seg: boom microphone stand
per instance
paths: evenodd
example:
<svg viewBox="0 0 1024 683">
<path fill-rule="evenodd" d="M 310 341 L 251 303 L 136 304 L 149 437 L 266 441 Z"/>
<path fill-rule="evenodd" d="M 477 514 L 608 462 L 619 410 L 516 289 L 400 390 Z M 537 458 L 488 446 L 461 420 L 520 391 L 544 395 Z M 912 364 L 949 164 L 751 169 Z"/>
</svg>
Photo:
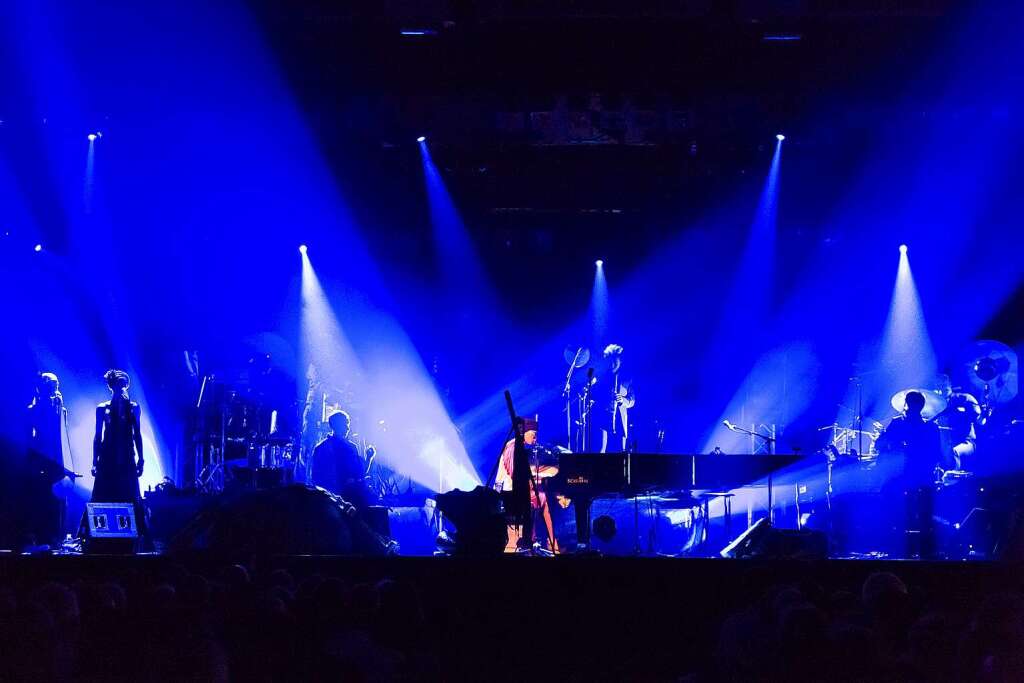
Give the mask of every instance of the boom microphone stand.
<svg viewBox="0 0 1024 683">
<path fill-rule="evenodd" d="M 571 380 L 583 349 L 582 347 L 578 347 L 577 351 L 569 367 L 563 391 L 563 395 L 566 401 L 567 439 L 566 445 L 571 451 L 572 447 L 572 420 L 571 407 L 572 403 L 571 392 Z"/>
<path fill-rule="evenodd" d="M 746 429 L 732 423 L 728 420 L 724 420 L 723 423 L 729 430 L 735 433 L 745 434 L 754 437 L 759 437 L 765 441 L 768 446 L 769 454 L 774 452 L 773 446 L 776 440 L 773 436 L 768 435 L 755 431 Z M 768 518 L 769 524 L 773 524 L 774 520 L 773 509 L 773 490 L 772 473 L 769 471 L 767 484 L 768 500 Z"/>
<path fill-rule="evenodd" d="M 590 416 L 592 407 L 591 392 L 594 379 L 594 368 L 590 367 L 588 370 L 586 385 L 583 394 L 583 408 L 581 412 L 581 427 L 583 431 L 583 442 L 581 452 L 587 452 L 591 445 L 591 441 L 592 433 Z"/>
</svg>

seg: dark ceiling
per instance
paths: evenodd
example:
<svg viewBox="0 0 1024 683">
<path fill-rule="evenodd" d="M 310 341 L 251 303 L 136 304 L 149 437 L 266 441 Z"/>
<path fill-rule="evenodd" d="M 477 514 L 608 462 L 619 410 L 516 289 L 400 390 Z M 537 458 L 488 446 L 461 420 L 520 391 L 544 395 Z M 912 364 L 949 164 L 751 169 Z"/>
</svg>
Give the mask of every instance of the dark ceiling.
<svg viewBox="0 0 1024 683">
<path fill-rule="evenodd" d="M 406 2 L 355 3 L 254 0 L 251 5 L 324 149 L 377 151 L 396 164 L 419 165 L 413 139 L 423 134 L 469 208 L 492 214 L 535 212 L 591 213 L 638 210 L 669 197 L 707 196 L 715 179 L 759 170 L 777 131 L 790 133 L 792 145 L 834 145 L 837 139 L 854 148 L 864 136 L 907 117 L 906 84 L 913 77 L 921 93 L 914 107 L 928 109 L 926 80 L 920 79 L 921 59 L 935 51 L 958 18 L 952 1 L 882 2 Z"/>
</svg>

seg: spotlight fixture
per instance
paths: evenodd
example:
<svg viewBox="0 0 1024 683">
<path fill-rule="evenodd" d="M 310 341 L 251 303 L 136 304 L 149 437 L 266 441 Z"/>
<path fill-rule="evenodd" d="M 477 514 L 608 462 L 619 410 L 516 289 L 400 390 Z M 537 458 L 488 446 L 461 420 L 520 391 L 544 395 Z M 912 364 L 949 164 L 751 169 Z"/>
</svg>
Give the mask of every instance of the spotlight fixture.
<svg viewBox="0 0 1024 683">
<path fill-rule="evenodd" d="M 785 135 L 780 133 L 776 135 L 776 139 L 781 142 L 781 141 L 785 140 Z"/>
<path fill-rule="evenodd" d="M 908 248 L 906 244 L 900 244 L 899 249 L 900 253 L 904 255 L 907 253 Z"/>
<path fill-rule="evenodd" d="M 307 252 L 307 247 L 305 244 L 301 244 L 300 246 L 299 244 L 299 250 L 300 254 L 305 255 Z"/>
<path fill-rule="evenodd" d="M 34 251 L 38 253 L 39 252 L 41 252 L 43 248 L 41 244 L 36 244 L 34 247 Z"/>
<path fill-rule="evenodd" d="M 599 268 L 603 267 L 603 260 L 599 259 L 595 261 L 596 268 L 597 267 Z"/>
<path fill-rule="evenodd" d="M 91 142 L 95 141 L 97 139 L 97 135 L 95 133 L 91 133 L 87 135 L 88 140 Z"/>
<path fill-rule="evenodd" d="M 426 137 L 424 136 L 420 136 L 416 138 L 416 140 L 417 142 L 422 143 L 426 141 Z"/>
</svg>

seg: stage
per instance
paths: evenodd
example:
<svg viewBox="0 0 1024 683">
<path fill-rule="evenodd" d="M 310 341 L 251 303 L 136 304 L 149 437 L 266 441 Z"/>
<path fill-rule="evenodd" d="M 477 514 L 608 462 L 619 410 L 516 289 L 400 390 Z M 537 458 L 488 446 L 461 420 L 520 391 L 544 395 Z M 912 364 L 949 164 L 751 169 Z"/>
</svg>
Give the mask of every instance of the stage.
<svg viewBox="0 0 1024 683">
<path fill-rule="evenodd" d="M 0 22 L 0 290 L 6 292 L 0 350 L 0 680 L 226 680 L 805 681 L 1024 680 L 1024 396 L 1019 390 L 1024 339 L 1024 232 L 1021 225 L 1024 2 L 902 2 L 573 2 L 272 0 L 78 3 L 5 2 Z"/>
</svg>

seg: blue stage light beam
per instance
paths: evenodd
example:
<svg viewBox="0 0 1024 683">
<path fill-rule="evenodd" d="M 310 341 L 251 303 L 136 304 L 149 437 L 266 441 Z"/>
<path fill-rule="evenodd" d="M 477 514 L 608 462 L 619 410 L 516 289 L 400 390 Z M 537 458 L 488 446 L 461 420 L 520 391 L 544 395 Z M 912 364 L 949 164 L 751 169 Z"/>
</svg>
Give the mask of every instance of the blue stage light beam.
<svg viewBox="0 0 1024 683">
<path fill-rule="evenodd" d="M 474 297 L 478 305 L 493 298 L 491 285 L 482 268 L 475 248 L 438 168 L 432 158 L 428 143 L 421 137 L 420 149 L 437 259 L 440 267 L 444 285 L 449 292 L 458 292 L 463 305 L 467 305 L 464 298 L 468 295 Z"/>
<path fill-rule="evenodd" d="M 884 414 L 884 405 L 892 394 L 909 387 L 929 387 L 938 369 L 936 358 L 921 302 L 911 268 L 906 244 L 899 248 L 899 263 L 887 320 L 883 331 L 879 360 L 880 375 L 872 375 L 881 378 L 864 387 L 872 404 L 869 414 Z"/>
<path fill-rule="evenodd" d="M 769 316 L 774 286 L 779 184 L 782 144 L 780 139 L 776 144 L 768 172 L 759 199 L 745 246 L 734 275 L 729 297 L 722 307 L 722 317 L 718 333 L 734 340 L 738 332 L 749 332 L 751 325 L 759 326 L 765 322 Z M 730 363 L 734 356 L 730 351 Z"/>
<path fill-rule="evenodd" d="M 742 438 L 724 427 L 723 420 L 741 421 L 746 425 L 776 423 L 781 414 L 792 414 L 792 407 L 780 405 L 775 390 L 788 372 L 787 365 L 766 361 L 775 357 L 766 347 L 759 348 L 750 341 L 761 339 L 771 320 L 774 291 L 779 181 L 783 136 L 779 135 L 768 172 L 763 186 L 747 241 L 734 276 L 729 295 L 721 308 L 721 317 L 704 371 L 712 387 L 724 377 L 734 376 L 738 386 L 732 397 L 728 399 L 719 418 L 709 431 L 703 449 L 721 446 L 725 451 L 741 448 Z M 750 374 L 736 376 L 736 367 Z M 774 371 L 766 372 L 763 365 L 767 362 Z M 751 382 L 755 375 L 766 381 Z M 768 354 L 755 365 L 762 352 Z"/>
<path fill-rule="evenodd" d="M 790 448 L 783 437 L 784 427 L 809 407 L 816 393 L 817 378 L 820 372 L 820 361 L 811 343 L 795 341 L 764 353 L 757 361 L 720 416 L 719 426 L 713 429 L 701 448 L 701 452 L 710 452 L 717 447 L 726 453 L 735 454 L 752 453 L 764 444 L 755 437 L 734 432 L 723 425 L 726 420 L 748 430 L 767 433 L 767 424 L 775 427 L 776 452 L 789 452 Z"/>
<path fill-rule="evenodd" d="M 300 249 L 302 264 L 301 281 L 300 354 L 301 365 L 308 373 L 310 365 L 315 367 L 321 381 L 330 382 L 335 386 L 344 386 L 349 383 L 360 385 L 364 382 L 363 372 L 353 347 L 337 318 L 325 293 L 304 245 Z"/>
<path fill-rule="evenodd" d="M 83 196 L 83 206 L 86 214 L 92 214 L 94 183 L 95 153 L 95 143 L 97 136 L 91 133 L 88 137 L 88 144 L 85 169 L 84 177 Z"/>
<path fill-rule="evenodd" d="M 602 260 L 596 260 L 595 265 L 590 308 L 590 315 L 592 327 L 593 343 L 599 345 L 606 343 L 610 312 L 610 305 L 607 281 Z"/>
<path fill-rule="evenodd" d="M 415 350 L 399 325 L 387 314 L 361 306 L 358 302 L 338 300 L 346 319 L 358 320 L 362 326 L 372 330 L 372 338 L 365 346 L 354 343 L 343 329 L 330 298 L 321 285 L 308 255 L 304 252 L 302 260 L 301 352 L 303 367 L 314 366 L 322 386 L 342 388 L 359 400 L 359 409 L 341 405 L 353 415 L 353 428 L 360 440 L 377 447 L 379 460 L 388 467 L 437 492 L 458 488 L 469 490 L 481 483 L 460 438 Z"/>
<path fill-rule="evenodd" d="M 509 329 L 502 306 L 491 279 L 484 268 L 470 234 L 462 219 L 440 170 L 433 160 L 429 144 L 424 141 L 419 144 L 433 240 L 433 269 L 436 274 L 436 286 L 430 302 L 432 313 L 430 320 L 431 334 L 439 334 L 433 342 L 448 349 L 448 363 L 444 371 L 450 377 L 468 376 L 479 372 L 486 346 L 477 343 L 482 329 Z"/>
</svg>

